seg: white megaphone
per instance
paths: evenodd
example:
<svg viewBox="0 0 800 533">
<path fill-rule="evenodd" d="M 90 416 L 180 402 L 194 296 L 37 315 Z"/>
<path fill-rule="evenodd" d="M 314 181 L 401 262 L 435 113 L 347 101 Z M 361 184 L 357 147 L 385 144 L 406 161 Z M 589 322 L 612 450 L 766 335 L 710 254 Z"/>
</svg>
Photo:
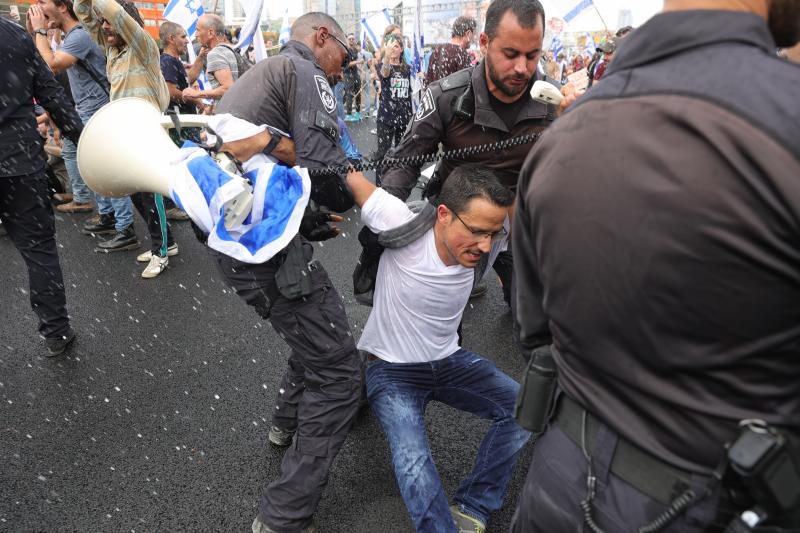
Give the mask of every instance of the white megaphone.
<svg viewBox="0 0 800 533">
<path fill-rule="evenodd" d="M 169 117 L 161 114 L 151 103 L 138 98 L 123 98 L 107 104 L 94 114 L 84 128 L 77 147 L 77 160 L 81 175 L 87 185 L 100 195 L 116 197 L 125 196 L 138 192 L 152 192 L 171 197 L 169 186 L 171 172 L 175 171 L 171 163 L 177 159 L 179 149 L 171 140 L 166 130 L 174 126 Z M 224 205 L 225 226 L 229 229 L 243 222 L 251 211 L 253 202 L 252 187 L 245 178 L 237 177 L 245 183 L 244 191 Z M 201 127 L 206 125 L 209 117 L 201 115 L 181 115 L 181 125 L 187 127 Z"/>
</svg>

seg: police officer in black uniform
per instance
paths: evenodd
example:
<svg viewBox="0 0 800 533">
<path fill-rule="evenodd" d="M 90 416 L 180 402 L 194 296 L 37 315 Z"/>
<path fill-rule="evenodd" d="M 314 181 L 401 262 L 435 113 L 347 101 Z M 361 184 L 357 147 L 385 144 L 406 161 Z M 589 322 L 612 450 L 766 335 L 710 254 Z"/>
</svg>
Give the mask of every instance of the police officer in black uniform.
<svg viewBox="0 0 800 533">
<path fill-rule="evenodd" d="M 337 235 L 326 223 L 327 214 L 308 214 L 300 233 L 287 248 L 265 264 L 246 264 L 221 254 L 215 254 L 220 270 L 237 293 L 263 317 L 271 319 L 272 325 L 293 349 L 277 402 L 280 408 L 273 419 L 283 433 L 295 433 L 292 445 L 284 454 L 280 477 L 265 488 L 253 529 L 255 533 L 313 531 L 312 517 L 326 484 L 331 463 L 343 443 L 358 410 L 362 381 L 360 360 L 341 300 L 322 265 L 312 259 L 313 249 L 306 238 L 329 237 Z M 217 106 L 216 113 L 228 113 L 256 124 L 267 124 L 290 134 L 295 144 L 296 164 L 308 168 L 348 164 L 340 145 L 334 93 L 328 81 L 339 79 L 348 52 L 343 31 L 334 19 L 322 13 L 307 13 L 296 20 L 291 31 L 291 39 L 279 54 L 259 62 L 229 89 Z M 352 207 L 352 198 L 341 175 L 312 179 L 312 201 L 340 212 Z M 243 160 L 260 150 L 280 158 L 286 141 L 274 130 L 259 136 L 230 145 L 242 150 L 235 154 Z"/>
<path fill-rule="evenodd" d="M 75 337 L 67 315 L 65 292 L 55 239 L 55 221 L 49 200 L 45 172 L 45 158 L 33 108 L 34 98 L 45 108 L 65 136 L 77 144 L 82 128 L 82 124 L 73 106 L 39 54 L 30 38 L 19 26 L 8 20 L 0 19 L 0 134 L 0 221 L 22 256 L 28 268 L 31 306 L 39 319 L 39 332 L 45 339 L 46 355 L 53 356 L 63 353 Z"/>
<path fill-rule="evenodd" d="M 480 36 L 480 45 L 485 58 L 475 66 L 465 69 L 431 84 L 424 93 L 419 108 L 402 140 L 388 156 L 402 157 L 436 152 L 440 144 L 447 150 L 497 142 L 544 130 L 555 118 L 558 111 L 555 107 L 534 101 L 529 95 L 532 84 L 538 78 L 537 65 L 541 54 L 544 31 L 544 9 L 538 0 L 496 0 L 488 7 L 484 31 Z M 493 170 L 507 187 L 515 191 L 519 171 L 532 145 L 524 144 L 514 148 L 491 151 L 457 160 L 444 160 L 438 165 L 433 181 L 444 181 L 455 167 L 468 163 L 477 163 Z M 387 169 L 382 176 L 382 187 L 402 200 L 408 198 L 420 175 L 420 166 L 409 165 Z M 501 253 L 493 265 L 502 281 L 505 301 L 509 303 L 512 271 L 511 251 Z M 367 239 L 362 231 L 360 238 L 363 244 Z"/>
</svg>

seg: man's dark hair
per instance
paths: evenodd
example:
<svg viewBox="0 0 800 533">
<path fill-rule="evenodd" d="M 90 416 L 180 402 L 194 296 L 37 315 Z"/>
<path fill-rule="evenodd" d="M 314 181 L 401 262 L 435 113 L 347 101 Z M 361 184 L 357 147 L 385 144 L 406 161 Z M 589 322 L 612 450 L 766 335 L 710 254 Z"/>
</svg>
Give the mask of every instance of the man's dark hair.
<svg viewBox="0 0 800 533">
<path fill-rule="evenodd" d="M 451 37 L 461 37 L 465 36 L 468 31 L 475 33 L 477 26 L 477 22 L 474 18 L 465 16 L 460 16 L 453 22 Z"/>
<path fill-rule="evenodd" d="M 621 28 L 617 30 L 616 34 L 615 32 L 615 37 L 621 38 L 626 36 L 634 30 L 633 26 L 628 25 Z"/>
<path fill-rule="evenodd" d="M 452 211 L 460 213 L 466 210 L 470 201 L 476 198 L 482 198 L 500 207 L 508 207 L 512 205 L 515 198 L 513 193 L 501 183 L 494 172 L 483 166 L 473 165 L 458 166 L 448 176 L 437 199 L 438 203 L 446 205 Z"/>
<path fill-rule="evenodd" d="M 68 13 L 72 19 L 77 21 L 78 18 L 74 11 L 73 4 L 72 0 L 53 0 L 54 6 L 59 7 L 63 5 L 67 7 Z"/>
<path fill-rule="evenodd" d="M 329 32 L 344 40 L 345 35 L 341 27 L 335 19 L 325 13 L 319 12 L 309 12 L 296 19 L 291 28 L 290 33 L 290 39 L 301 41 L 314 31 L 315 27 L 323 27 L 328 28 Z"/>
<path fill-rule="evenodd" d="M 486 14 L 484 31 L 490 40 L 495 39 L 499 23 L 507 11 L 512 11 L 517 18 L 520 25 L 524 28 L 534 28 L 540 21 L 544 29 L 545 19 L 545 13 L 542 4 L 537 0 L 494 0 L 490 5 Z"/>
</svg>

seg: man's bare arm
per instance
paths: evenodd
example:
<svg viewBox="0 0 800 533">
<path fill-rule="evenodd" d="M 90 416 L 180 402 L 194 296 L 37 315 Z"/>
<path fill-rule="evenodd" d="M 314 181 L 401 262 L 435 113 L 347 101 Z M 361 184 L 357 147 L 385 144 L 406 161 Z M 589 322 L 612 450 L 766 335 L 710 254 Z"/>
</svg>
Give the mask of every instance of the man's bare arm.
<svg viewBox="0 0 800 533">
<path fill-rule="evenodd" d="M 222 150 L 230 153 L 240 161 L 246 161 L 256 154 L 261 153 L 268 144 L 273 136 L 266 130 L 256 135 L 243 139 L 226 143 L 222 145 Z M 271 155 L 290 166 L 294 166 L 296 162 L 295 144 L 291 139 L 283 137 L 273 150 Z"/>
<path fill-rule="evenodd" d="M 34 4 L 28 11 L 26 22 L 28 30 L 31 34 L 37 49 L 44 60 L 53 73 L 57 74 L 73 66 L 77 63 L 77 58 L 67 53 L 59 51 L 53 53 L 48 37 L 39 33 L 35 33 L 36 30 L 46 30 L 48 22 L 40 6 Z"/>
<path fill-rule="evenodd" d="M 360 172 L 353 171 L 353 172 L 348 173 L 346 181 L 356 203 L 360 208 L 378 188 L 373 183 L 366 179 L 364 175 Z"/>
<path fill-rule="evenodd" d="M 202 71 L 203 67 L 203 58 L 207 55 L 208 49 L 202 46 L 194 62 L 189 69 L 186 69 L 187 73 L 188 81 L 190 85 L 194 84 L 199 77 Z"/>
</svg>

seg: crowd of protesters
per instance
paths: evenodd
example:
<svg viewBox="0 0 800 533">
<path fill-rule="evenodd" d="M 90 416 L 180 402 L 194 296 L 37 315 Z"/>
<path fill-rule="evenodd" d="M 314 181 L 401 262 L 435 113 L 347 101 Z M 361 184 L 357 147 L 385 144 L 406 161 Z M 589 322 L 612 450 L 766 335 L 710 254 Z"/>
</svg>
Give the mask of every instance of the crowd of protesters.
<svg viewBox="0 0 800 533">
<path fill-rule="evenodd" d="M 536 455 L 512 528 L 518 532 L 628 529 L 651 521 L 673 531 L 719 530 L 740 511 L 761 506 L 761 493 L 743 494 L 721 488 L 711 460 L 725 449 L 700 427 L 733 441 L 741 418 L 776 437 L 776 452 L 800 475 L 797 387 L 797 297 L 796 187 L 782 182 L 782 169 L 799 169 L 795 122 L 776 127 L 748 110 L 760 102 L 744 84 L 727 86 L 721 60 L 697 89 L 676 78 L 674 95 L 663 88 L 673 63 L 687 70 L 698 69 L 677 50 L 705 51 L 718 60 L 724 48 L 750 59 L 763 82 L 800 80 L 797 67 L 777 58 L 798 60 L 800 11 L 783 0 L 762 0 L 762 10 L 705 11 L 709 24 L 667 1 L 674 8 L 639 30 L 624 26 L 587 52 L 543 51 L 544 11 L 537 0 L 493 0 L 480 33 L 473 17 L 455 19 L 450 42 L 430 47 L 422 73 L 412 72 L 408 39 L 398 25 L 388 25 L 373 55 L 325 13 L 300 16 L 282 54 L 298 78 L 318 72 L 315 126 L 337 124 L 339 132 L 317 132 L 314 147 L 333 144 L 335 161 L 362 157 L 345 124 L 374 118 L 378 145 L 373 157 L 415 155 L 526 134 L 542 135 L 535 147 L 520 146 L 440 164 L 422 238 L 375 254 L 375 304 L 361 340 L 367 396 L 388 439 L 399 489 L 417 531 L 484 532 L 492 512 L 500 508 L 520 450 L 532 435 L 514 420 L 515 397 L 530 400 L 517 382 L 481 356 L 461 348 L 461 313 L 489 265 L 496 268 L 527 356 L 534 364 L 544 348 L 560 373 L 547 414 L 551 424 L 538 437 Z M 135 5 L 127 0 L 41 0 L 27 12 L 24 26 L 1 20 L 3 68 L 22 70 L 0 75 L 4 90 L 19 82 L 26 86 L 0 115 L 0 216 L 30 270 L 31 298 L 49 356 L 64 354 L 76 336 L 69 324 L 50 204 L 61 214 L 95 213 L 81 228 L 106 253 L 139 249 L 133 207 L 146 222 L 151 248 L 136 258 L 146 264 L 142 278 L 156 278 L 179 251 L 167 221 L 188 218 L 168 200 L 148 191 L 117 199 L 93 193 L 79 174 L 77 144 L 82 127 L 108 103 L 131 96 L 182 114 L 228 112 L 235 116 L 249 105 L 240 95 L 270 68 L 252 64 L 237 52 L 222 17 L 206 14 L 197 21 L 197 58 L 189 64 L 187 30 L 169 21 L 160 26 L 160 45 L 149 35 Z M 314 531 L 312 517 L 330 465 L 350 426 L 340 423 L 335 446 L 324 436 L 303 439 L 303 416 L 290 428 L 273 425 L 269 438 L 275 445 L 294 443 L 280 480 L 294 488 L 298 471 L 321 478 L 303 494 L 270 493 L 284 508 L 262 508 L 252 527 L 256 533 L 284 530 Z M 492 421 L 475 466 L 449 505 L 425 439 L 424 409 L 432 398 Z M 344 179 L 368 229 L 378 233 L 403 227 L 416 217 L 404 203 L 420 169 L 400 166 L 377 172 L 374 184 L 355 171 Z M 604 118 L 614 115 L 620 128 L 606 133 L 633 146 L 630 162 L 643 174 L 632 177 L 605 151 Z M 648 114 L 692 160 L 687 164 L 653 148 L 661 140 L 632 119 L 633 109 Z M 667 319 L 664 303 L 682 296 L 697 312 L 678 333 L 645 318 Z M 263 151 L 288 164 L 310 156 L 312 142 L 295 134 L 291 162 L 280 156 L 279 142 L 290 142 L 271 130 Z M 757 522 L 772 520 L 770 531 L 788 531 L 800 521 L 796 508 L 783 509 L 774 500 Z M 526 95 L 541 78 L 563 86 L 561 107 L 537 102 Z M 714 293 L 664 271 L 666 256 L 685 262 L 688 270 L 714 287 Z M 330 369 L 327 359 L 312 371 L 286 328 L 299 378 Z M 696 183 L 693 164 L 730 196 L 718 197 Z M 750 311 L 742 294 L 764 295 L 782 306 L 757 305 Z M 779 117 L 789 98 L 778 95 L 763 116 Z M 740 282 L 734 286 L 714 285 L 719 268 Z M 732 315 L 723 303 L 726 290 L 742 306 Z M 563 140 L 571 136 L 585 139 L 580 155 Z M 355 361 L 353 339 L 346 338 L 340 351 Z M 700 443 L 687 451 L 680 424 Z M 267 319 L 278 294 L 256 310 Z M 556 463 L 570 470 L 569 480 L 551 472 Z M 770 397 L 771 412 L 758 407 L 759 393 Z M 340 307 L 336 291 L 325 293 L 332 310 Z M 770 386 L 748 383 L 743 368 Z M 294 393 L 325 396 L 321 387 Z M 649 301 L 637 290 L 661 290 Z M 703 334 L 689 331 L 698 320 L 706 326 Z M 602 240 L 614 256 L 591 247 Z M 514 257 L 509 247 L 515 208 Z M 705 227 L 691 226 L 690 216 L 701 218 Z M 571 86 L 578 72 L 586 85 Z M 630 428 L 648 425 L 647 436 Z M 688 360 L 685 353 L 715 360 Z M 737 326 L 755 337 L 737 336 Z M 670 167 L 668 179 L 655 171 Z M 209 85 L 197 86 L 202 73 Z"/>
</svg>

